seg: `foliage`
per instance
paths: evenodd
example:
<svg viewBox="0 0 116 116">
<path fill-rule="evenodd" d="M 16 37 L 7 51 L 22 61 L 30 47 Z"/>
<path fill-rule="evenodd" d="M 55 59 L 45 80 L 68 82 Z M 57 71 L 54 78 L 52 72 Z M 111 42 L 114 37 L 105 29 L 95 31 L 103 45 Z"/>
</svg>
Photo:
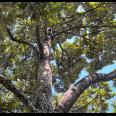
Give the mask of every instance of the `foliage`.
<svg viewBox="0 0 116 116">
<path fill-rule="evenodd" d="M 108 64 L 112 64 L 115 59 L 116 61 L 116 38 L 115 40 L 116 32 L 116 28 L 110 28 L 110 24 L 116 26 L 115 8 L 116 8 L 114 4 L 110 2 L 62 2 L 47 2 L 43 3 L 29 2 L 1 2 L 0 5 L 0 73 L 8 77 L 25 96 L 30 99 L 32 94 L 34 90 L 33 88 L 36 80 L 37 70 L 37 66 L 38 58 L 35 52 L 32 48 L 25 44 L 12 41 L 7 32 L 6 27 L 9 27 L 13 34 L 16 39 L 26 41 L 30 43 L 37 48 L 37 38 L 35 32 L 35 25 L 39 22 L 40 26 L 41 40 L 43 39 L 44 35 L 44 30 L 45 26 L 51 27 L 53 31 L 59 32 L 66 29 L 72 28 L 72 29 L 61 34 L 56 36 L 53 40 L 52 43 L 53 59 L 52 57 L 51 64 L 54 79 L 57 74 L 64 85 L 64 89 L 63 92 L 68 89 L 69 85 L 77 80 L 82 69 L 86 69 L 90 74 L 97 71 L 101 69 Z M 106 101 L 114 96 L 112 91 L 107 82 L 105 83 L 100 83 L 91 87 L 84 92 L 74 105 L 77 109 L 85 105 L 92 99 L 95 94 L 99 95 L 90 105 L 85 108 L 82 112 L 106 112 L 108 109 L 108 104 Z M 0 90 L 0 109 L 4 112 L 28 112 L 28 109 L 23 106 L 14 96 L 1 85 Z M 54 98 L 53 103 L 55 106 L 61 96 L 59 91 Z M 76 10 L 81 6 L 84 10 L 84 12 Z M 61 24 L 63 23 L 68 21 L 68 23 Z M 55 87 L 57 92 L 58 87 Z M 102 25 L 107 25 L 106 27 Z"/>
</svg>

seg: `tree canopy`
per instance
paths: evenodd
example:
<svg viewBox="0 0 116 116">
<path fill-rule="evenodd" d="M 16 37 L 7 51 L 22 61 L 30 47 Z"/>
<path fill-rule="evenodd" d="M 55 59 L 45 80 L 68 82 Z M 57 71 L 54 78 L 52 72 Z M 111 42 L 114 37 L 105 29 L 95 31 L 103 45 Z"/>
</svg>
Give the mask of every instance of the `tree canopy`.
<svg viewBox="0 0 116 116">
<path fill-rule="evenodd" d="M 0 5 L 0 76 L 0 112 L 30 112 L 28 105 L 29 101 L 33 100 L 33 91 L 40 85 L 36 85 L 37 77 L 41 72 L 39 62 L 41 62 L 41 57 L 40 42 L 44 42 L 45 37 L 51 37 L 51 54 L 50 64 L 52 72 L 52 86 L 56 92 L 52 99 L 52 103 L 54 108 L 58 107 L 59 102 L 72 83 L 76 83 L 79 78 L 79 75 L 84 68 L 89 74 L 96 78 L 90 81 L 94 83 L 88 86 L 85 85 L 87 89 L 83 89 L 84 85 L 80 83 L 83 92 L 78 96 L 80 97 L 75 97 L 75 100 L 68 112 L 94 112 L 107 112 L 109 103 L 107 101 L 115 96 L 116 94 L 109 85 L 108 81 L 113 79 L 114 86 L 116 86 L 116 73 L 114 70 L 113 74 L 106 74 L 107 79 L 101 76 L 98 81 L 95 75 L 97 71 L 110 64 L 113 64 L 116 59 L 116 12 L 115 14 L 116 8 L 115 2 L 5 2 L 7 3 L 1 2 Z M 116 112 L 116 103 L 113 103 L 113 112 Z M 35 30 L 37 25 L 39 25 L 39 29 Z M 82 80 L 82 82 L 87 82 L 86 80 Z M 49 28 L 48 32 L 45 31 Z M 99 73 L 97 76 L 99 77 Z"/>
</svg>

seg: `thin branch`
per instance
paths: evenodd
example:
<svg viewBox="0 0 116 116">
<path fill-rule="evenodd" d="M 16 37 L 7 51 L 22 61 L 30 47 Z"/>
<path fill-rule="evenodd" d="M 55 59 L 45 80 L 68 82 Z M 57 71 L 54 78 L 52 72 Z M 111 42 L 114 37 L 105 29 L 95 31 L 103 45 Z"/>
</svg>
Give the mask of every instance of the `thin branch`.
<svg viewBox="0 0 116 116">
<path fill-rule="evenodd" d="M 83 35 L 79 34 L 76 34 L 72 32 L 66 32 L 64 33 L 70 34 L 74 36 L 77 36 L 78 38 L 78 36 L 83 38 L 86 43 L 87 44 L 89 44 L 85 41 L 87 40 L 91 42 L 92 43 L 94 42 L 92 40 L 85 37 L 85 36 L 90 35 L 95 33 L 96 32 L 91 32 L 87 34 Z M 102 32 L 106 30 L 107 29 L 102 29 L 104 30 L 97 31 L 97 34 Z M 98 43 L 96 44 L 100 45 L 102 44 Z"/>
<path fill-rule="evenodd" d="M 69 53 L 64 49 L 60 43 L 59 39 L 58 41 L 57 39 L 58 44 L 59 44 L 61 51 L 62 49 L 62 53 L 61 60 L 63 60 L 64 51 L 65 52 L 68 58 L 68 63 L 66 63 L 70 66 L 68 67 L 71 68 L 71 59 Z"/>
<path fill-rule="evenodd" d="M 57 40 L 58 44 L 59 44 L 60 48 L 63 52 L 64 53 L 65 52 L 69 58 L 68 52 L 62 47 L 62 46 L 59 40 Z"/>
<path fill-rule="evenodd" d="M 108 28 L 106 27 L 111 28 L 116 28 L 116 25 L 95 25 L 97 26 L 92 25 L 88 26 L 79 25 L 77 26 L 76 26 L 64 29 L 51 35 L 50 37 L 53 38 L 59 35 L 68 31 L 73 30 L 79 28 L 98 28 L 104 27 Z"/>
<path fill-rule="evenodd" d="M 39 53 L 37 49 L 35 48 L 37 47 L 35 47 L 31 44 L 23 40 L 15 39 L 17 38 L 13 37 L 12 33 L 11 33 L 9 28 L 7 26 L 6 28 L 7 32 L 11 40 L 16 42 L 24 44 L 29 46 L 38 54 Z"/>
<path fill-rule="evenodd" d="M 76 36 L 82 37 L 85 38 L 85 36 L 93 34 L 96 34 L 95 32 L 91 32 L 87 34 L 83 35 L 74 33 L 69 31 L 68 31 L 64 33 L 70 34 Z M 104 30 L 99 30 L 98 29 L 97 34 L 100 33 L 108 29 L 102 29 Z"/>
<path fill-rule="evenodd" d="M 57 24 L 51 28 L 55 28 L 57 26 L 63 25 L 73 21 L 77 19 L 74 17 L 78 15 L 83 16 L 92 11 L 100 7 L 105 4 L 106 4 L 108 3 L 103 3 L 94 8 L 92 8 L 88 10 L 81 14 L 81 13 L 76 14 L 69 17 L 68 17 L 70 20 L 63 22 L 59 24 Z M 71 18 L 73 19 L 70 19 Z"/>
</svg>

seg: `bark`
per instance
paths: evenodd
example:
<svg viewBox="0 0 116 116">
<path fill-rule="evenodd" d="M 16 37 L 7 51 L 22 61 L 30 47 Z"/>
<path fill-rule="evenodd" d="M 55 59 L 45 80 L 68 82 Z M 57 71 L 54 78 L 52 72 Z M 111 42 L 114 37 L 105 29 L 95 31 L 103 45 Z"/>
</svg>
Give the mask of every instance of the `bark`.
<svg viewBox="0 0 116 116">
<path fill-rule="evenodd" d="M 51 46 L 51 42 L 50 38 L 45 40 L 43 43 L 40 39 L 39 30 L 39 25 L 37 25 L 36 30 L 38 45 L 39 50 L 40 52 L 40 56 L 39 71 L 37 81 L 35 87 L 36 85 L 36 90 L 33 91 L 35 91 L 34 94 L 34 98 L 32 102 L 32 104 L 33 104 L 35 108 L 37 113 L 48 113 L 52 112 L 52 93 L 51 89 L 52 83 L 52 72 L 50 66 L 50 59 L 51 53 L 50 55 L 51 51 L 50 53 Z"/>
<path fill-rule="evenodd" d="M 39 68 L 41 72 L 39 73 L 37 83 L 36 85 L 37 89 L 35 92 L 34 97 L 33 104 L 37 110 L 37 113 L 48 113 L 52 112 L 52 95 L 51 91 L 52 79 L 52 74 L 49 62 L 48 52 L 48 48 L 47 44 L 45 44 L 43 45 L 44 49 L 44 51 L 45 55 L 44 53 L 45 58 L 42 59 L 40 66 L 40 68 Z"/>
<path fill-rule="evenodd" d="M 108 74 L 104 74 L 98 73 L 100 74 L 95 73 L 97 74 L 92 74 L 82 79 L 75 85 L 71 85 L 69 89 L 64 93 L 64 95 L 60 101 L 56 109 L 56 111 L 61 113 L 64 112 L 68 112 L 73 105 L 77 98 L 79 98 L 79 97 L 87 88 L 93 84 L 100 82 L 110 81 L 111 80 L 116 78 L 116 70 L 114 70 L 114 71 Z"/>
<path fill-rule="evenodd" d="M 34 88 L 35 88 L 32 102 L 29 104 L 28 100 L 19 92 L 18 91 L 15 87 L 14 85 L 10 85 L 10 87 L 7 88 L 6 86 L 8 85 L 9 86 L 9 80 L 4 86 L 9 90 L 14 93 L 15 96 L 19 98 L 22 102 L 24 104 L 29 107 L 30 107 L 31 111 L 34 112 L 41 113 L 52 112 L 52 95 L 51 91 L 52 81 L 52 73 L 49 62 L 50 64 L 51 50 L 50 52 L 51 48 L 51 41 L 50 39 L 52 38 L 46 38 L 46 40 L 44 41 L 42 40 L 41 42 L 40 35 L 40 28 L 38 23 L 36 26 L 36 30 L 37 42 L 39 51 L 31 44 L 25 41 L 21 40 L 19 40 L 15 38 L 14 37 L 8 28 L 6 28 L 9 36 L 11 39 L 11 40 L 16 42 L 21 43 L 28 45 L 33 48 L 33 49 L 37 54 L 41 54 L 39 55 L 40 57 L 40 61 L 38 65 L 39 65 L 39 70 L 37 71 L 39 71 L 36 83 Z M 14 91 L 11 90 L 13 89 Z"/>
<path fill-rule="evenodd" d="M 1 84 L 10 91 L 25 105 L 31 109 L 31 112 L 37 112 L 48 113 L 52 112 L 52 104 L 51 97 L 52 99 L 51 90 L 51 86 L 48 80 L 49 75 L 48 77 L 45 73 L 45 75 L 41 76 L 40 81 L 39 80 L 40 85 L 36 92 L 34 99 L 35 103 L 36 104 L 30 104 L 23 94 L 20 93 L 20 91 L 16 89 L 15 85 L 12 84 L 12 82 L 2 75 L 0 75 L 0 84 Z M 79 81 L 76 85 L 71 85 L 69 89 L 65 92 L 64 96 L 63 96 L 54 112 L 55 112 L 59 113 L 68 112 L 74 103 L 85 90 L 90 86 L 94 84 L 99 82 L 103 82 L 112 80 L 116 78 L 116 70 L 114 70 L 114 71 L 108 74 L 92 74 L 88 76 L 87 76 Z"/>
<path fill-rule="evenodd" d="M 50 66 L 50 61 L 51 51 L 50 53 L 51 45 L 51 39 L 49 38 L 52 38 L 71 29 L 75 29 L 77 27 L 72 27 L 67 29 L 66 29 L 57 33 L 56 33 L 48 38 L 43 42 L 40 41 L 40 38 L 38 38 L 38 43 L 39 51 L 40 55 L 41 55 L 39 67 L 40 67 L 39 69 L 40 73 L 38 73 L 38 76 L 36 84 L 36 88 L 34 91 L 33 99 L 31 104 L 29 104 L 28 100 L 21 94 L 9 80 L 0 75 L 0 83 L 6 87 L 9 90 L 14 93 L 14 94 L 18 99 L 22 101 L 22 103 L 31 108 L 32 110 L 32 112 L 43 113 L 48 113 L 53 112 L 52 103 L 52 95 L 51 91 L 52 81 L 52 72 Z M 108 74 L 92 74 L 82 79 L 75 85 L 71 85 L 69 89 L 65 92 L 56 109 L 54 110 L 57 112 L 68 112 L 78 97 L 90 86 L 95 83 L 100 82 L 108 81 L 114 79 L 116 76 L 116 71 L 114 71 Z M 34 49 L 32 45 L 15 39 L 11 34 L 9 30 L 9 35 L 12 39 L 12 40 L 17 42 L 22 43 L 29 45 Z M 113 27 L 111 26 L 103 26 L 106 27 Z M 38 54 L 38 51 L 36 51 L 37 52 Z M 34 108 L 34 112 L 33 110 Z"/>
</svg>

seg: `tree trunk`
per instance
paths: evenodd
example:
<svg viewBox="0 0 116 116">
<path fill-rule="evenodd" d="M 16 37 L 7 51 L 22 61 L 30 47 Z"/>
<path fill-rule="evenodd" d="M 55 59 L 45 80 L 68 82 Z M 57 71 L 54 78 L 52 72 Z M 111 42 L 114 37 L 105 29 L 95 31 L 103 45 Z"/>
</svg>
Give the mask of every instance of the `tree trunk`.
<svg viewBox="0 0 116 116">
<path fill-rule="evenodd" d="M 42 49 L 43 53 L 40 64 L 39 65 L 39 71 L 38 78 L 36 84 L 36 90 L 34 94 L 34 98 L 32 104 L 33 104 L 35 108 L 37 113 L 49 113 L 53 111 L 52 104 L 52 94 L 51 90 L 52 82 L 52 72 L 50 66 L 50 49 L 51 49 L 49 45 L 49 44 L 51 40 L 48 40 L 46 41 L 42 44 L 43 48 L 42 46 L 43 50 Z"/>
</svg>

